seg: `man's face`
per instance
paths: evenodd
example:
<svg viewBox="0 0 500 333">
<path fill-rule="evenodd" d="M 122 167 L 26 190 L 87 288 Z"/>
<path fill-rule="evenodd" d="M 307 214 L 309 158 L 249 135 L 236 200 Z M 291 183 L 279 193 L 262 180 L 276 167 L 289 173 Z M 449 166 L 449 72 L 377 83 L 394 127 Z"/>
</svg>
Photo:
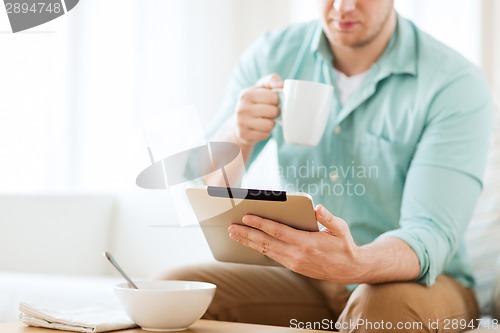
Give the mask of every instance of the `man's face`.
<svg viewBox="0 0 500 333">
<path fill-rule="evenodd" d="M 377 37 L 390 17 L 394 9 L 394 0 L 318 0 L 321 7 L 321 20 L 324 32 L 332 45 L 341 45 L 355 48 L 364 46 L 368 44 Z"/>
</svg>

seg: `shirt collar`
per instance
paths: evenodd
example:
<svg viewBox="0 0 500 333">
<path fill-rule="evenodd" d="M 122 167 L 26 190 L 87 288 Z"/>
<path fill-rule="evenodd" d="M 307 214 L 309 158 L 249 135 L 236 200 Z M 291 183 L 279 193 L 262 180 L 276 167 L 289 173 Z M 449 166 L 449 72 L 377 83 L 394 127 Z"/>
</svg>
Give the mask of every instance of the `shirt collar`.
<svg viewBox="0 0 500 333">
<path fill-rule="evenodd" d="M 397 18 L 397 25 L 388 45 L 380 58 L 372 67 L 376 68 L 380 75 L 385 76 L 392 74 L 404 74 L 417 75 L 417 40 L 414 25 L 408 20 L 402 17 L 398 13 Z M 321 24 L 318 23 L 311 42 L 311 50 L 313 54 L 321 56 L 331 64 L 334 58 L 327 38 L 323 31 Z"/>
<path fill-rule="evenodd" d="M 385 72 L 387 74 L 406 74 L 417 75 L 417 61 L 418 57 L 417 42 L 414 25 L 408 20 L 398 15 L 396 28 L 386 49 L 374 66 L 380 67 L 381 72 Z"/>
<path fill-rule="evenodd" d="M 311 50 L 313 54 L 318 55 L 329 61 L 333 61 L 333 54 L 330 48 L 329 42 L 326 36 L 323 31 L 322 24 L 318 20 L 318 24 L 316 25 L 311 44 Z"/>
</svg>

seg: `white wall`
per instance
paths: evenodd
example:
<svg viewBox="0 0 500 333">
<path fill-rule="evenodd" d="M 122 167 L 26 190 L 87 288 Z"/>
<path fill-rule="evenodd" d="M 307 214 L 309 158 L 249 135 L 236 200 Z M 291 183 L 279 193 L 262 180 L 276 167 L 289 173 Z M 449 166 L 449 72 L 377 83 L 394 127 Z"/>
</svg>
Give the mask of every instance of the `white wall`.
<svg viewBox="0 0 500 333">
<path fill-rule="evenodd" d="M 481 6 L 485 0 L 441 0 L 437 1 L 427 0 L 395 0 L 396 7 L 400 14 L 414 21 L 420 28 L 459 52 L 475 64 L 481 66 Z"/>
</svg>

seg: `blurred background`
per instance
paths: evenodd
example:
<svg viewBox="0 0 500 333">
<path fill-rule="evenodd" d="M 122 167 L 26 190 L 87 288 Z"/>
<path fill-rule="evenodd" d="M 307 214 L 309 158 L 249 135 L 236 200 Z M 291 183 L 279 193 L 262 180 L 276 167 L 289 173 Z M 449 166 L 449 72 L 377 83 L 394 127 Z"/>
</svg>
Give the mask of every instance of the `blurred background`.
<svg viewBox="0 0 500 333">
<path fill-rule="evenodd" d="M 297 22 L 312 20 L 318 16 L 317 1 L 308 0 L 81 0 L 77 7 L 67 14 L 53 21 L 25 32 L 12 35 L 6 13 L 0 15 L 0 271 L 33 274 L 104 275 L 111 272 L 101 255 L 103 250 L 110 250 L 133 276 L 148 276 L 159 269 L 213 259 L 199 229 L 190 227 L 181 228 L 169 192 L 145 190 L 134 185 L 137 174 L 150 164 L 148 152 L 147 124 L 155 123 L 157 128 L 164 129 L 162 142 L 155 141 L 153 151 L 159 159 L 179 150 L 181 139 L 193 134 L 193 127 L 176 122 L 187 106 L 196 107 L 199 125 L 204 127 L 217 111 L 233 67 L 244 49 L 263 32 Z M 396 0 L 396 7 L 402 15 L 411 19 L 421 28 L 458 51 L 481 68 L 498 100 L 500 91 L 500 2 L 493 0 Z"/>
</svg>

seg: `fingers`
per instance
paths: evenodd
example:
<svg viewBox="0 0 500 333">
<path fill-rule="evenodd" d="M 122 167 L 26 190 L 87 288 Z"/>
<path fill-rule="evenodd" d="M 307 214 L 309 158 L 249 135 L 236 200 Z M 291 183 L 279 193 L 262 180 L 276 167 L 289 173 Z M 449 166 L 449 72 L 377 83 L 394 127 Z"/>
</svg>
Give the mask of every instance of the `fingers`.
<svg viewBox="0 0 500 333">
<path fill-rule="evenodd" d="M 270 132 L 263 132 L 245 128 L 237 130 L 237 135 L 241 141 L 242 142 L 246 144 L 251 144 L 257 142 L 262 141 L 266 139 L 270 136 Z"/>
<path fill-rule="evenodd" d="M 277 106 L 279 103 L 279 98 L 278 93 L 269 89 L 264 88 L 260 87 L 256 88 L 257 87 L 251 87 L 242 91 L 239 97 L 241 104 L 245 104 L 245 103 L 249 104 L 262 105 L 270 105 Z"/>
<path fill-rule="evenodd" d="M 246 117 L 249 118 L 263 118 L 272 120 L 279 116 L 280 111 L 278 106 L 269 104 L 261 104 L 245 103 L 239 105 L 238 114 L 238 118 Z"/>
<path fill-rule="evenodd" d="M 244 92 L 241 97 L 238 106 L 236 120 L 237 137 L 243 142 L 251 144 L 267 139 L 270 135 L 275 125 L 274 119 L 279 115 L 279 109 L 276 104 L 278 99 L 276 92 L 266 91 L 262 91 L 266 89 L 258 88 L 257 90 Z"/>
<path fill-rule="evenodd" d="M 240 243 L 245 246 L 253 249 L 262 253 L 262 254 L 269 255 L 273 253 L 276 254 L 285 252 L 285 244 L 279 240 L 275 239 L 261 231 L 241 225 L 233 224 L 228 229 L 230 238 Z"/>
<path fill-rule="evenodd" d="M 281 77 L 277 74 L 273 73 L 269 75 L 264 77 L 257 81 L 258 82 L 254 85 L 257 87 L 266 88 L 268 89 L 279 88 L 283 87 L 283 81 Z"/>
<path fill-rule="evenodd" d="M 345 235 L 349 233 L 349 229 L 345 221 L 340 218 L 336 217 L 323 206 L 318 204 L 315 209 L 317 221 L 323 225 L 330 233 L 337 236 L 341 236 Z"/>
<path fill-rule="evenodd" d="M 291 244 L 296 244 L 301 242 L 301 231 L 290 227 L 284 224 L 252 215 L 247 215 L 243 217 L 242 222 L 247 225 L 253 228 L 258 229 L 268 235 L 275 239 L 280 240 L 286 243 Z"/>
<path fill-rule="evenodd" d="M 278 74 L 272 74 L 259 80 L 255 86 L 246 89 L 242 91 L 239 97 L 236 112 L 236 131 L 237 139 L 246 144 L 253 144 L 266 139 L 270 136 L 275 124 L 273 120 L 279 116 L 279 97 L 277 92 L 270 90 L 274 88 L 282 87 L 283 83 Z"/>
</svg>

